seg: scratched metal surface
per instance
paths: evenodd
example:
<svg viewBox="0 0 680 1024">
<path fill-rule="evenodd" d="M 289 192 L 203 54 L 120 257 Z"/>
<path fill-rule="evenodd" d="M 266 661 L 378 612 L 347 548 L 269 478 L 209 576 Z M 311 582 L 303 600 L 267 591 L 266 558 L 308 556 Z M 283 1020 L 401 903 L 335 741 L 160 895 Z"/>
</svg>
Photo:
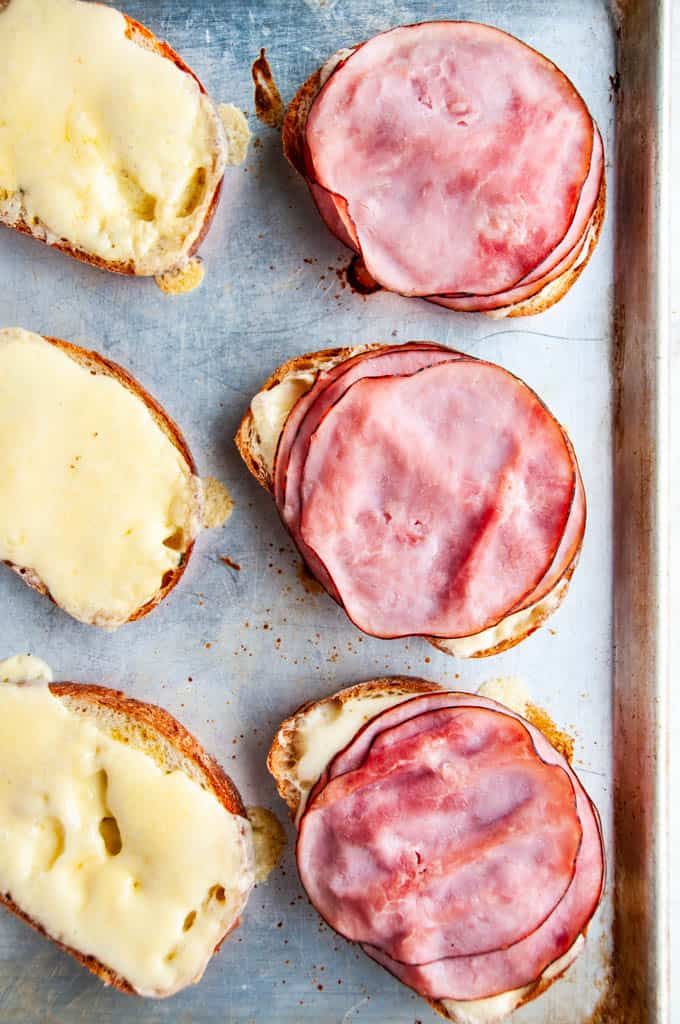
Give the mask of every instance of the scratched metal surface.
<svg viewBox="0 0 680 1024">
<path fill-rule="evenodd" d="M 0 324 L 16 324 L 91 346 L 130 368 L 182 425 L 202 471 L 226 482 L 237 504 L 227 528 L 203 535 L 182 586 L 149 618 L 109 635 L 77 625 L 6 572 L 0 574 L 0 657 L 25 649 L 47 658 L 59 679 L 97 681 L 164 705 L 184 722 L 233 775 L 247 803 L 265 804 L 285 818 L 263 761 L 275 724 L 298 703 L 375 674 L 412 673 L 471 690 L 493 675 L 516 674 L 526 679 L 535 700 L 576 737 L 576 765 L 602 813 L 611 869 L 604 903 L 591 928 L 585 953 L 565 980 L 516 1016 L 517 1024 L 580 1024 L 606 1003 L 612 963 L 613 892 L 619 855 L 635 881 L 634 927 L 620 929 L 622 962 L 639 983 L 619 1020 L 664 1021 L 662 943 L 650 920 L 660 891 L 658 854 L 636 816 L 640 808 L 639 778 L 658 797 L 649 749 L 663 738 L 657 719 L 635 724 L 633 700 L 658 685 L 658 650 L 645 645 L 644 623 L 655 630 L 657 606 L 638 606 L 630 633 L 634 571 L 653 574 L 655 478 L 637 490 L 637 439 L 619 428 L 614 445 L 614 414 L 633 402 L 642 443 L 651 454 L 659 412 L 653 368 L 663 356 L 648 282 L 660 283 L 644 241 L 655 228 L 660 53 L 651 48 L 665 12 L 657 3 L 624 5 L 623 43 L 637 53 L 635 106 L 621 116 L 620 153 L 638 153 L 620 184 L 616 172 L 616 24 L 607 4 L 598 0 L 441 0 L 386 0 L 218 0 L 129 0 L 126 10 L 171 42 L 197 72 L 217 101 L 231 101 L 248 110 L 254 139 L 246 166 L 227 170 L 222 203 L 202 251 L 207 271 L 204 287 L 192 295 L 169 299 L 150 282 L 120 279 L 85 267 L 6 230 L 0 237 Z M 303 351 L 330 345 L 428 337 L 501 362 L 533 386 L 572 433 L 589 496 L 589 523 L 582 559 L 565 605 L 548 625 L 514 651 L 480 662 L 454 661 L 419 641 L 382 642 L 359 636 L 328 598 L 306 592 L 298 576 L 298 561 L 270 503 L 244 469 L 230 440 L 251 395 L 276 364 Z M 279 135 L 254 119 L 249 65 L 264 45 L 284 99 L 334 50 L 399 22 L 444 16 L 489 21 L 518 35 L 556 60 L 581 90 L 604 133 L 609 180 L 609 211 L 601 243 L 582 278 L 560 305 L 538 318 L 504 323 L 446 312 L 421 302 L 380 293 L 364 300 L 343 287 L 336 271 L 348 262 L 347 252 L 324 230 L 303 185 L 282 160 Z M 283 866 L 254 891 L 241 928 L 212 961 L 201 985 L 166 1002 L 146 1003 L 111 992 L 9 915 L 0 916 L 0 1023 L 97 1022 L 391 1022 L 401 1024 L 435 1019 L 424 1003 L 323 926 L 303 898 L 294 872 L 291 829 Z M 636 643 L 616 683 L 618 744 L 612 741 L 614 537 L 623 537 L 639 562 L 617 577 L 619 648 Z M 618 184 L 637 229 L 643 251 L 619 241 L 620 276 L 615 284 Z M 623 396 L 617 404 L 614 324 L 630 342 Z M 613 514 L 613 450 L 631 488 L 617 488 L 617 516 Z M 623 735 L 640 758 L 627 771 Z M 642 394 L 635 383 L 636 365 L 651 375 Z M 224 554 L 240 565 L 238 573 L 219 561 Z M 637 190 L 634 176 L 646 170 L 645 189 Z M 648 318 L 644 332 L 637 329 L 649 299 Z M 647 109 L 646 134 L 635 127 Z"/>
</svg>

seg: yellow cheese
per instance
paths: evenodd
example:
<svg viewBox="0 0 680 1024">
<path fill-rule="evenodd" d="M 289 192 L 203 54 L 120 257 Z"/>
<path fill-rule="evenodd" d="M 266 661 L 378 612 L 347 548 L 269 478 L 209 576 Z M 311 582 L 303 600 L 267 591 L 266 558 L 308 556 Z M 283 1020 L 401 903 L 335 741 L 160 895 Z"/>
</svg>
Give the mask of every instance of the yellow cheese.
<svg viewBox="0 0 680 1024">
<path fill-rule="evenodd" d="M 77 0 L 11 0 L 0 12 L 0 198 L 0 216 L 12 222 L 22 218 L 50 243 L 62 239 L 106 261 L 134 262 L 138 273 L 158 273 L 175 263 L 197 237 L 216 184 L 224 168 L 223 134 L 217 113 L 194 79 L 169 60 L 132 41 L 126 34 L 127 22 L 121 13 L 105 5 Z"/>
<path fill-rule="evenodd" d="M 117 972 L 143 996 L 167 995 L 200 978 L 216 945 L 238 918 L 254 880 L 249 825 L 245 820 L 228 812 L 214 795 L 179 770 L 167 771 L 141 750 L 121 742 L 52 695 L 47 686 L 0 684 L 0 891 L 11 894 L 13 902 L 56 939 L 94 957 Z"/>
<path fill-rule="evenodd" d="M 50 666 L 41 659 L 30 654 L 22 654 L 10 657 L 0 662 L 0 683 L 16 683 L 27 682 L 48 684 L 54 679 Z"/>
<path fill-rule="evenodd" d="M 144 403 L 112 377 L 92 372 L 37 335 L 16 329 L 0 330 L 0 558 L 36 573 L 59 605 L 77 619 L 110 628 L 120 625 L 157 593 L 164 574 L 175 569 L 197 529 L 197 483 L 183 457 L 153 419 Z"/>
<path fill-rule="evenodd" d="M 300 799 L 297 820 L 301 817 L 309 792 L 331 759 L 348 744 L 362 725 L 383 711 L 410 698 L 413 694 L 394 694 L 372 695 L 349 698 L 343 702 L 332 699 L 321 701 L 305 712 L 298 720 L 295 736 L 295 773 L 291 780 L 298 788 Z"/>
</svg>

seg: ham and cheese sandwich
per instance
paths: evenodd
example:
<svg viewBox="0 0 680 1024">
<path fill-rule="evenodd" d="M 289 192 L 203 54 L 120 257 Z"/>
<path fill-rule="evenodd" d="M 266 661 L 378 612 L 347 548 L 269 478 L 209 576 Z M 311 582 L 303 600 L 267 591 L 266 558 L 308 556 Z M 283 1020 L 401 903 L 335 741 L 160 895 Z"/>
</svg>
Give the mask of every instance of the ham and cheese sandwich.
<svg viewBox="0 0 680 1024">
<path fill-rule="evenodd" d="M 493 1024 L 544 991 L 577 958 L 603 890 L 605 863 L 598 813 L 568 762 L 537 727 L 503 705 L 477 694 L 449 692 L 426 680 L 394 678 L 360 684 L 301 708 L 278 728 L 267 763 L 297 825 L 297 865 L 307 896 L 326 922 L 429 1002 L 436 1011 L 456 1024 Z"/>
<path fill-rule="evenodd" d="M 404 345 L 321 351 L 297 358 L 277 369 L 253 399 L 235 441 L 252 474 L 272 493 L 281 517 L 310 570 L 358 628 L 380 639 L 422 635 L 442 650 L 463 657 L 480 657 L 509 648 L 540 626 L 563 600 L 581 548 L 586 516 L 585 495 L 577 460 L 565 431 L 527 385 L 501 367 L 430 342 L 415 342 Z"/>
<path fill-rule="evenodd" d="M 13 328 L 0 330 L 0 558 L 27 583 L 81 622 L 111 629 L 146 615 L 176 586 L 186 568 L 201 524 L 203 495 L 195 464 L 180 430 L 163 409 L 124 369 L 98 354 L 60 340 Z"/>
<path fill-rule="evenodd" d="M 0 664 L 0 903 L 54 942 L 105 982 L 125 993 L 162 998 L 200 980 L 214 952 L 238 923 L 255 880 L 252 831 L 239 794 L 231 779 L 167 711 L 93 684 L 52 683 L 49 668 L 34 658 L 19 655 Z"/>
<path fill-rule="evenodd" d="M 183 262 L 200 244 L 216 208 L 228 152 L 219 115 L 197 77 L 172 48 L 143 26 L 107 5 L 79 0 L 4 0 L 0 5 L 0 222 L 100 268 L 131 275 L 161 275 Z"/>
<path fill-rule="evenodd" d="M 304 83 L 288 110 L 283 133 L 285 154 L 307 183 L 320 214 L 331 231 L 360 257 L 364 272 L 383 288 L 408 296 L 419 296 L 457 311 L 483 311 L 498 317 L 539 313 L 560 299 L 577 279 L 595 248 L 604 215 L 605 191 L 604 156 L 601 134 L 581 97 L 567 77 L 546 57 L 499 29 L 471 22 L 438 21 L 398 27 L 336 54 Z"/>
</svg>

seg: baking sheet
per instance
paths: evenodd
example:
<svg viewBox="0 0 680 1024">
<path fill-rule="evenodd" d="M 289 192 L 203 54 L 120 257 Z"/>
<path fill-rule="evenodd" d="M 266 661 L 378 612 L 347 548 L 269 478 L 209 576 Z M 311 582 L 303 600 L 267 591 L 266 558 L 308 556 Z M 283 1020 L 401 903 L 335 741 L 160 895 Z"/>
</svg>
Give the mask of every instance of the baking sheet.
<svg viewBox="0 0 680 1024">
<path fill-rule="evenodd" d="M 275 725 L 299 703 L 375 675 L 409 673 L 470 690 L 492 676 L 515 674 L 527 681 L 533 698 L 576 737 L 576 766 L 602 813 L 611 868 L 605 898 L 590 931 L 585 953 L 565 979 L 515 1017 L 519 1024 L 577 1024 L 590 1020 L 665 1022 L 664 849 L 663 730 L 665 656 L 663 562 L 666 523 L 657 497 L 664 487 L 665 351 L 662 194 L 658 189 L 664 154 L 664 4 L 631 2 L 615 12 L 601 0 L 445 0 L 386 0 L 218 0 L 130 0 L 125 9 L 170 42 L 197 72 L 216 101 L 231 101 L 249 111 L 254 140 L 246 166 L 228 169 L 220 209 L 202 250 L 207 272 L 202 289 L 188 296 L 168 298 L 150 282 L 121 279 L 88 268 L 6 230 L 0 236 L 0 320 L 90 346 L 128 367 L 181 424 L 202 472 L 227 483 L 237 505 L 226 528 L 202 536 L 183 583 L 151 617 L 109 636 L 73 622 L 7 572 L 0 573 L 0 657 L 26 649 L 48 659 L 58 679 L 99 682 L 161 704 L 178 716 L 233 775 L 247 803 L 265 805 L 286 818 L 263 763 Z M 512 652 L 477 662 L 456 661 L 420 641 L 378 641 L 359 635 L 327 596 L 305 590 L 298 561 L 270 501 L 249 476 L 230 441 L 249 399 L 276 364 L 321 346 L 429 338 L 499 362 L 528 381 L 569 430 L 579 457 L 589 501 L 589 521 L 581 562 L 564 606 L 544 628 Z M 579 282 L 559 305 L 538 318 L 496 322 L 385 294 L 361 298 L 342 285 L 349 254 L 325 231 L 301 182 L 282 158 L 279 135 L 254 119 L 250 64 L 264 45 L 284 100 L 334 50 L 398 23 L 446 17 L 488 21 L 512 32 L 556 60 L 582 92 L 603 133 L 607 157 L 609 210 L 600 245 Z M 200 986 L 161 1003 L 146 1003 L 108 990 L 7 914 L 0 917 L 0 1022 L 163 1022 L 423 1022 L 435 1019 L 426 1004 L 325 927 L 306 902 L 294 873 L 291 827 L 283 866 L 254 891 L 241 928 L 212 961 Z M 617 956 L 627 988 L 618 1010 L 612 997 L 614 886 L 618 874 Z M 222 555 L 241 565 L 238 572 L 219 561 Z"/>
</svg>

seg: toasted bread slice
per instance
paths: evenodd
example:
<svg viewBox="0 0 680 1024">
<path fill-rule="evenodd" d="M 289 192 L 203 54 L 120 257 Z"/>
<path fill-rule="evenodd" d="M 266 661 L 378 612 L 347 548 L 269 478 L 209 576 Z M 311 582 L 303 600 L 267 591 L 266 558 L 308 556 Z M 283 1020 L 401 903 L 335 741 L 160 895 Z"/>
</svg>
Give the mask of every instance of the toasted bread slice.
<svg viewBox="0 0 680 1024">
<path fill-rule="evenodd" d="M 343 689 L 329 697 L 305 703 L 279 726 L 268 755 L 267 765 L 280 795 L 287 805 L 293 820 L 299 822 L 310 790 L 330 760 L 347 745 L 364 723 L 387 708 L 422 693 L 441 690 L 440 685 L 424 679 L 411 677 L 390 677 L 371 680 Z M 456 1024 L 497 1024 L 519 1007 L 531 1001 L 543 992 L 565 972 L 581 951 L 584 939 L 581 935 L 562 959 L 548 968 L 537 982 L 526 987 L 485 999 L 468 1001 L 448 1000 L 426 1000 L 437 1013 Z"/>
<path fill-rule="evenodd" d="M 4 87 L 0 86 L 3 108 L 11 114 L 6 130 L 17 150 L 3 165 L 3 147 L 0 142 L 0 222 L 89 264 L 124 275 L 159 276 L 186 261 L 198 248 L 209 227 L 218 202 L 227 157 L 222 121 L 199 79 L 171 47 L 138 22 L 104 5 L 66 0 L 28 0 L 6 0 L 0 7 L 0 55 L 3 41 L 33 65 L 35 75 L 28 79 L 7 55 Z M 59 142 L 48 153 L 43 150 L 35 120 Z M 121 109 L 131 119 L 128 138 L 121 129 Z M 40 98 L 32 88 L 44 78 L 46 89 Z M 117 97 L 113 108 L 97 92 Z M 105 74 L 110 76 L 107 89 L 102 89 Z"/>
<path fill-rule="evenodd" d="M 534 315 L 545 311 L 564 297 L 583 271 L 596 247 L 603 225 L 606 203 L 606 183 L 604 173 L 597 202 L 582 251 L 575 263 L 529 299 L 493 310 L 484 312 L 493 319 Z M 318 93 L 338 65 L 354 52 L 352 48 L 340 50 L 304 82 L 289 105 L 283 127 L 283 146 L 285 156 L 298 173 L 307 180 L 304 151 L 304 138 L 307 119 Z"/>
<path fill-rule="evenodd" d="M 87 608 L 87 591 L 77 606 L 64 602 L 39 566 L 9 556 L 3 537 L 9 529 L 9 524 L 0 522 L 0 558 L 31 587 L 85 623 L 110 629 L 146 616 L 174 589 L 187 567 L 201 523 L 203 501 L 201 485 L 193 458 L 180 429 L 159 404 L 126 370 L 98 354 L 59 339 L 39 336 L 17 329 L 2 329 L 0 333 L 0 365 L 5 345 L 32 346 L 35 350 L 31 357 L 38 366 L 53 348 L 85 371 L 82 395 L 100 378 L 112 380 L 145 411 L 138 414 L 138 425 L 149 431 L 150 448 L 165 454 L 169 478 L 161 481 L 166 493 L 161 495 L 159 504 L 150 497 L 150 505 L 159 517 L 158 526 L 167 525 L 167 536 L 149 546 L 158 570 L 153 590 L 138 601 L 132 593 L 129 600 Z M 78 515 L 85 515 L 88 509 L 80 507 L 96 487 L 102 500 L 107 485 L 113 494 L 130 483 L 114 477 L 112 465 L 124 446 L 125 415 L 131 406 L 127 397 L 114 425 L 121 448 L 104 449 L 104 458 L 111 459 L 102 475 L 94 447 L 88 480 L 80 491 L 65 479 L 63 493 L 50 495 L 56 502 L 67 495 L 75 503 L 63 513 L 75 529 Z M 49 406 L 36 404 L 36 394 L 31 393 L 15 397 L 21 406 L 20 419 L 25 422 L 27 447 L 31 437 L 31 417 L 35 418 L 35 430 L 41 422 L 50 435 Z M 8 436 L 3 442 L 0 458 L 0 508 L 5 478 L 11 479 L 12 450 L 18 430 L 8 408 L 9 393 L 3 402 Z M 67 472 L 75 477 L 82 464 L 78 447 L 86 443 L 81 424 L 73 432 L 73 439 L 59 435 L 54 445 L 75 444 L 74 459 Z M 139 547 L 130 562 L 128 582 L 124 578 L 120 586 L 125 590 L 139 568 Z M 51 391 L 58 386 L 52 372 L 57 364 L 45 366 L 46 390 Z M 131 534 L 136 527 L 133 511 L 128 510 L 120 521 L 130 522 Z M 22 479 L 30 478 L 31 460 L 22 461 Z M 37 476 L 33 482 L 36 496 L 41 496 L 44 480 Z M 111 426 L 111 409 L 102 409 L 102 423 Z M 0 376 L 0 395 L 4 386 L 11 388 L 7 372 Z M 124 561 L 114 565 L 117 574 L 124 576 L 126 565 Z M 96 395 L 91 421 L 96 424 L 99 414 Z M 54 466 L 62 455 L 62 448 L 55 448 Z M 102 525 L 99 541 L 105 546 L 107 538 Z M 83 411 L 83 402 L 74 400 L 80 416 Z M 134 432 L 130 453 L 140 437 Z M 74 537 L 73 546 L 77 550 L 83 541 Z M 116 496 L 112 508 L 118 508 L 121 500 Z M 148 474 L 150 479 L 155 466 L 148 464 Z M 140 478 L 144 476 L 143 467 L 136 465 Z M 113 533 L 116 520 L 110 520 L 110 528 Z M 43 452 L 48 459 L 50 450 L 48 445 Z M 81 572 L 84 566 L 76 564 L 76 571 Z M 0 412 L 0 432 L 4 416 Z M 142 485 L 139 493 L 147 493 Z"/>
<path fill-rule="evenodd" d="M 319 371 L 330 368 L 361 352 L 380 347 L 374 344 L 349 348 L 322 350 L 297 357 L 281 365 L 265 382 L 252 401 L 241 422 L 235 438 L 235 443 L 248 469 L 261 486 L 273 496 L 273 473 L 278 441 L 288 416 L 298 399 L 311 388 Z M 486 657 L 509 649 L 518 644 L 541 626 L 564 600 L 577 561 L 576 557 L 562 578 L 544 598 L 523 610 L 508 616 L 498 625 L 472 637 L 452 639 L 427 638 L 437 649 L 457 657 L 472 658 Z"/>
<path fill-rule="evenodd" d="M 251 831 L 240 795 L 231 779 L 188 731 L 165 710 L 99 686 L 66 682 L 49 685 L 49 693 L 62 706 L 54 722 L 41 714 L 54 715 L 46 686 L 36 683 L 10 687 L 13 691 L 30 695 L 34 729 L 18 741 L 35 745 L 35 776 L 45 786 L 49 817 L 29 830 L 43 840 L 45 822 L 57 833 L 61 844 L 19 890 L 10 890 L 0 875 L 0 902 L 18 917 L 54 942 L 104 982 L 127 994 L 163 997 L 199 980 L 209 961 L 224 939 L 237 925 L 255 879 Z M 206 839 L 207 864 L 185 865 L 186 851 L 177 852 L 188 840 L 172 830 L 173 794 L 182 793 L 178 822 L 214 826 L 233 842 L 233 858 L 223 857 L 221 863 L 234 865 L 233 877 L 213 877 L 210 844 Z M 49 759 L 49 728 L 63 723 L 70 756 L 59 755 L 68 768 L 39 763 L 42 755 Z M 160 817 L 168 815 L 168 833 L 161 831 L 157 845 L 147 849 L 144 818 L 157 812 L 144 804 L 149 785 Z M 46 847 L 23 845 L 23 854 L 37 866 Z M 11 813 L 4 832 L 6 844 L 27 833 L 20 827 L 12 831 Z M 206 895 L 201 904 L 183 907 L 188 891 L 197 890 Z M 194 875 L 186 886 L 172 874 L 179 868 Z M 52 897 L 38 914 L 31 905 L 47 895 Z M 99 829 L 89 819 L 103 813 L 116 816 L 102 819 Z M 66 803 L 72 812 L 59 821 L 59 808 Z M 22 792 L 11 793 L 15 807 L 21 807 Z M 133 978 L 121 973 L 120 964 L 130 964 Z M 112 951 L 113 964 L 101 955 L 102 946 Z M 35 809 L 35 795 L 26 794 L 27 807 Z M 146 982 L 144 972 L 156 960 L 163 966 L 153 966 Z M 0 682 L 0 701 L 10 688 Z M 66 778 L 68 793 L 64 800 L 60 788 Z M 165 944 L 169 947 L 165 965 L 161 963 Z M 196 802 L 195 819 L 186 811 Z M 69 941 L 75 928 L 79 942 Z"/>
</svg>

